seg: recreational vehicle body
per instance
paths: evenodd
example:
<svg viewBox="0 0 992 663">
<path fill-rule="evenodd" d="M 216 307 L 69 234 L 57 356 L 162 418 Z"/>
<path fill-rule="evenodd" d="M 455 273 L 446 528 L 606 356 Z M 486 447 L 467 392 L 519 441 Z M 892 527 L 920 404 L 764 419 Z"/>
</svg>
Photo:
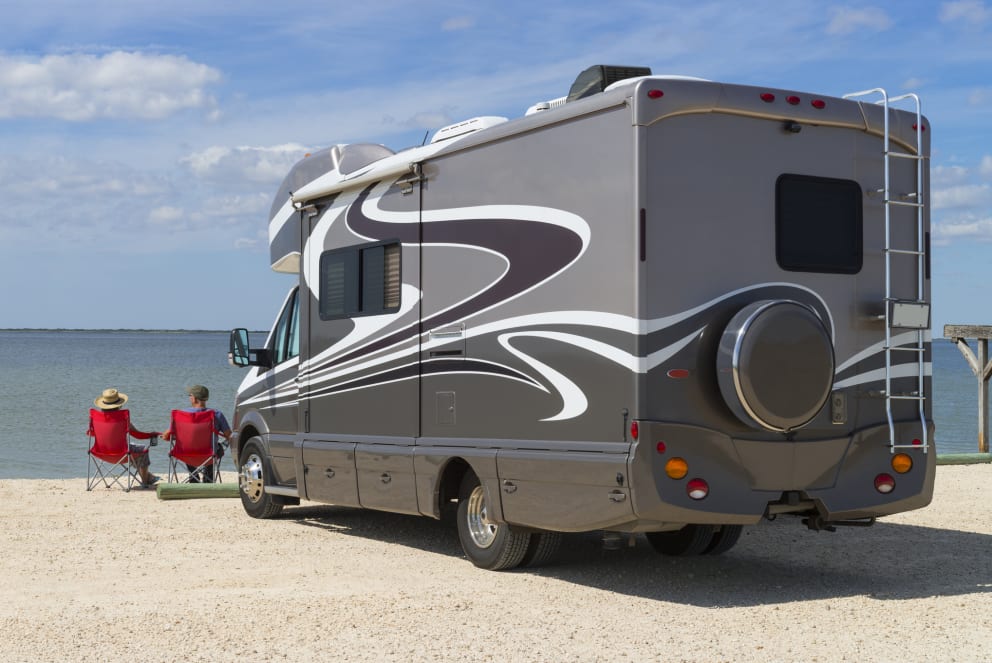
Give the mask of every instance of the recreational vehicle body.
<svg viewBox="0 0 992 663">
<path fill-rule="evenodd" d="M 568 97 L 536 105 L 520 119 L 477 118 L 440 130 L 429 143 L 397 153 L 377 144 L 338 145 L 307 156 L 294 167 L 276 193 L 269 224 L 272 269 L 298 276 L 263 347 L 251 349 L 245 329 L 232 331 L 231 360 L 250 369 L 237 394 L 233 443 L 244 507 L 251 516 L 267 518 L 300 499 L 433 517 L 454 513 L 463 549 L 474 564 L 495 570 L 548 561 L 563 532 L 643 533 L 658 551 L 670 554 L 719 553 L 731 548 L 745 526 L 779 514 L 794 514 L 813 530 L 868 523 L 881 516 L 924 506 L 931 500 L 935 461 L 930 400 L 928 124 L 914 95 L 890 99 L 881 88 L 842 98 L 594 66 L 579 77 Z"/>
</svg>

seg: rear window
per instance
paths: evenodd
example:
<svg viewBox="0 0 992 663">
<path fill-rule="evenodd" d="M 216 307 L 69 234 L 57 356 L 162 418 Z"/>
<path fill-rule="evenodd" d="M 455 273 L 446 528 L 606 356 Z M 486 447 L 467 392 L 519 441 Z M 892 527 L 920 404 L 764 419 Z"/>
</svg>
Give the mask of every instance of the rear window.
<svg viewBox="0 0 992 663">
<path fill-rule="evenodd" d="M 776 184 L 776 255 L 779 266 L 785 270 L 794 271 L 853 274 L 861 271 L 863 240 L 862 189 L 856 181 L 786 174 L 779 177 Z"/>
</svg>

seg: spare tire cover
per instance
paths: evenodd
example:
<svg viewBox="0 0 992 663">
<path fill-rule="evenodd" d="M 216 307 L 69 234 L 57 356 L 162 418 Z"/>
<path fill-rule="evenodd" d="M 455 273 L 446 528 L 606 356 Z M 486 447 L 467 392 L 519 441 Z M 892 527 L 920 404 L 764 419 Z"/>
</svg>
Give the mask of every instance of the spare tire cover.
<svg viewBox="0 0 992 663">
<path fill-rule="evenodd" d="M 831 337 L 817 313 L 807 305 L 787 300 L 767 300 L 753 303 L 740 310 L 732 319 L 723 332 L 717 358 L 718 381 L 724 400 L 737 417 L 749 426 L 772 431 L 787 432 L 808 424 L 821 410 L 829 398 L 833 385 L 835 361 Z"/>
</svg>

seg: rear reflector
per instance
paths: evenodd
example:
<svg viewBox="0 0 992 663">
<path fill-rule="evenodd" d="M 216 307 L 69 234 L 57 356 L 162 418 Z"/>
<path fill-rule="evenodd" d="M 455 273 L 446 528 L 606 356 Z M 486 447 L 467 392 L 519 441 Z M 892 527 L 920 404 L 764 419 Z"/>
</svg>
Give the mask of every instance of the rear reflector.
<svg viewBox="0 0 992 663">
<path fill-rule="evenodd" d="M 883 473 L 876 476 L 874 483 L 876 490 L 881 493 L 886 494 L 890 493 L 894 490 L 895 482 L 891 475 Z"/>
<path fill-rule="evenodd" d="M 708 495 L 708 485 L 706 481 L 700 478 L 696 478 L 689 481 L 686 488 L 688 496 L 692 499 L 696 500 L 700 500 L 704 498 Z"/>
<path fill-rule="evenodd" d="M 688 467 L 687 463 L 684 459 L 676 457 L 669 460 L 665 465 L 665 472 L 668 477 L 676 480 L 684 478 L 688 472 Z"/>
<path fill-rule="evenodd" d="M 895 473 L 904 474 L 910 471 L 913 466 L 912 458 L 906 454 L 901 453 L 893 456 L 891 461 L 891 465 Z"/>
<path fill-rule="evenodd" d="M 688 369 L 672 369 L 667 372 L 667 376 L 673 379 L 683 379 L 689 377 L 690 373 Z"/>
<path fill-rule="evenodd" d="M 663 441 L 659 441 L 656 446 L 657 451 L 660 455 L 665 453 L 667 448 L 665 442 Z"/>
<path fill-rule="evenodd" d="M 637 421 L 633 421 L 630 426 L 630 433 L 633 440 L 635 441 L 638 439 L 639 431 L 639 426 Z"/>
<path fill-rule="evenodd" d="M 647 92 L 647 96 L 651 99 L 658 99 L 664 96 L 664 92 L 659 89 L 652 89 Z"/>
</svg>

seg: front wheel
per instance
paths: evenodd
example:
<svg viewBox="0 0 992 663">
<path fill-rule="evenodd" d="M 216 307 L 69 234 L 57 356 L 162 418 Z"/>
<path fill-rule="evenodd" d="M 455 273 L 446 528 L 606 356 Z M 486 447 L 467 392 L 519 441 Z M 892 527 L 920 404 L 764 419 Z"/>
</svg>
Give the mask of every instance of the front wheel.
<svg viewBox="0 0 992 663">
<path fill-rule="evenodd" d="M 527 552 L 531 537 L 530 533 L 514 530 L 509 524 L 492 522 L 489 518 L 485 491 L 479 480 L 473 473 L 469 472 L 463 478 L 459 492 L 460 496 L 457 513 L 457 527 L 460 542 L 466 555 L 472 563 L 478 567 L 490 570 L 502 570 L 514 568 L 522 562 Z"/>
<path fill-rule="evenodd" d="M 239 478 L 240 496 L 244 509 L 251 517 L 263 519 L 274 517 L 282 511 L 283 504 L 276 502 L 271 494 L 266 493 L 264 489 L 267 481 L 271 476 L 266 455 L 260 438 L 254 437 L 248 440 L 241 451 L 240 457 Z"/>
</svg>

